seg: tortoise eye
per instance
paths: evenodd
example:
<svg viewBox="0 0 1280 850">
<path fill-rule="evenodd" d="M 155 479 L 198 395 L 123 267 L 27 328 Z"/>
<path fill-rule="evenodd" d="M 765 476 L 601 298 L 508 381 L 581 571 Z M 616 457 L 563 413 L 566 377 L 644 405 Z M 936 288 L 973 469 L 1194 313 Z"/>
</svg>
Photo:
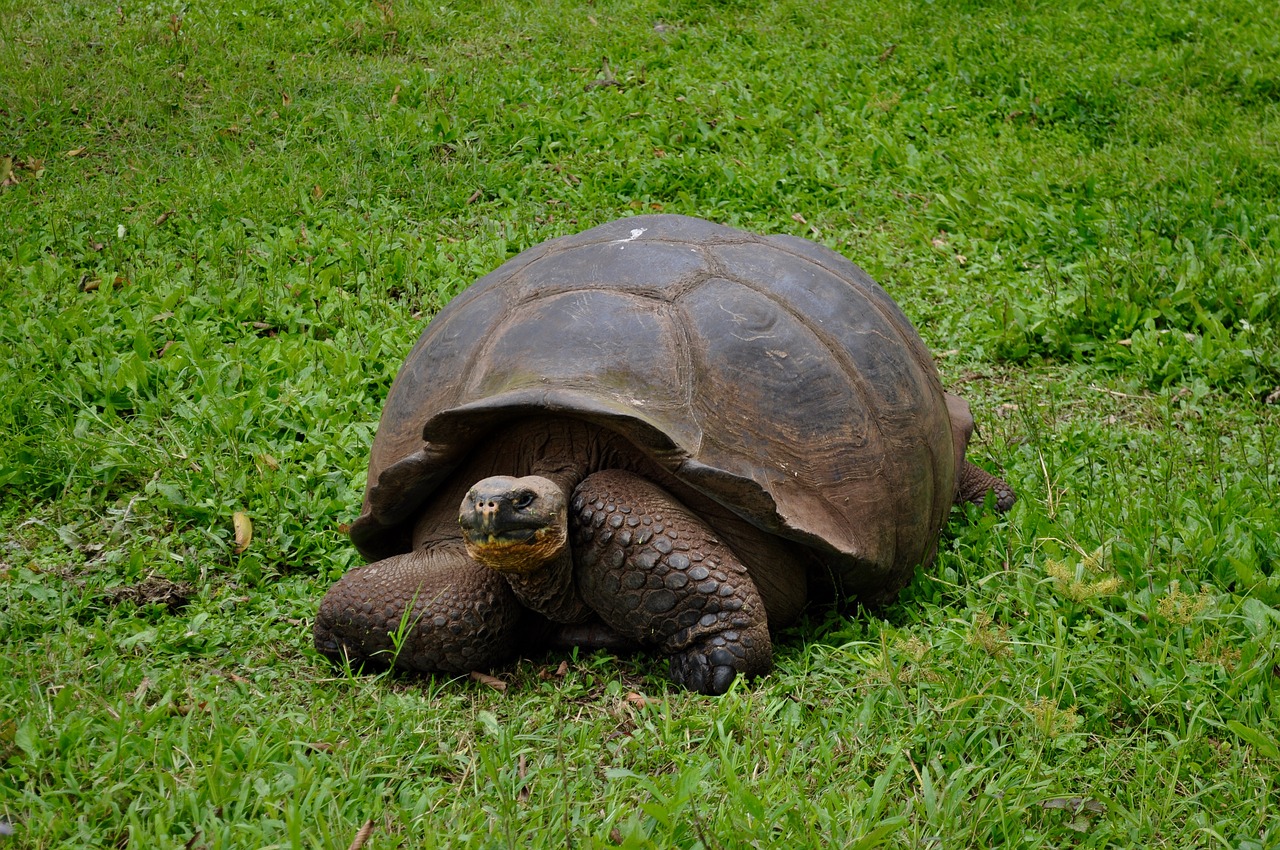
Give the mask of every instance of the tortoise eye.
<svg viewBox="0 0 1280 850">
<path fill-rule="evenodd" d="M 515 496 L 512 500 L 512 504 L 515 509 L 520 510 L 528 508 L 535 500 L 535 493 L 528 491 L 523 491 Z"/>
</svg>

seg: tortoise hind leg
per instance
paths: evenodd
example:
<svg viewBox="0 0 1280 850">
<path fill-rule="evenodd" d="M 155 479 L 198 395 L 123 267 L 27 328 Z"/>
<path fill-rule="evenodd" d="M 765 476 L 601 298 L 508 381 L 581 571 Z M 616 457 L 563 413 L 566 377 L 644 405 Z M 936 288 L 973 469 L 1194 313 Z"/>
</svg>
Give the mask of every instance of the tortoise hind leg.
<svg viewBox="0 0 1280 850">
<path fill-rule="evenodd" d="M 957 472 L 957 489 L 956 502 L 966 501 L 981 505 L 985 504 L 987 493 L 994 493 L 996 511 L 1007 512 L 1016 501 L 1016 495 L 1008 483 L 965 459 Z"/>
<path fill-rule="evenodd" d="M 608 626 L 625 636 L 669 654 L 671 678 L 678 684 L 706 694 L 723 694 L 737 675 L 754 676 L 768 672 L 773 662 L 765 607 L 745 566 L 706 524 L 663 490 L 642 477 L 617 469 L 589 475 L 577 488 L 571 503 L 570 528 L 579 593 Z"/>
<path fill-rule="evenodd" d="M 344 660 L 377 668 L 394 667 L 419 672 L 465 673 L 494 666 L 514 654 L 524 610 L 500 575 L 472 561 L 459 542 L 400 554 L 350 571 L 331 587 L 319 606 L 313 629 L 316 649 L 336 663 Z"/>
<path fill-rule="evenodd" d="M 982 506 L 989 492 L 994 493 L 996 509 L 1001 512 L 1007 512 L 1016 501 L 1016 495 L 1008 483 L 980 468 L 966 459 L 967 445 L 975 429 L 975 425 L 968 403 L 960 397 L 950 393 L 944 394 L 951 425 L 955 453 L 956 503 L 968 501 Z"/>
</svg>

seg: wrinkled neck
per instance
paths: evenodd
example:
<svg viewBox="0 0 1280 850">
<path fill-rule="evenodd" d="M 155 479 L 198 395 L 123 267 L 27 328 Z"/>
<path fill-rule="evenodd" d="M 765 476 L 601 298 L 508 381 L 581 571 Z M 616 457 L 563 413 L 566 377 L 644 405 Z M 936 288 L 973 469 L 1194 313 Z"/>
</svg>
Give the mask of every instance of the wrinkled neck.
<svg viewBox="0 0 1280 850">
<path fill-rule="evenodd" d="M 572 552 L 566 546 L 563 553 L 540 569 L 529 573 L 507 573 L 503 575 L 514 593 L 525 606 L 557 623 L 565 624 L 582 623 L 591 617 L 592 611 L 580 597 L 574 578 Z"/>
</svg>

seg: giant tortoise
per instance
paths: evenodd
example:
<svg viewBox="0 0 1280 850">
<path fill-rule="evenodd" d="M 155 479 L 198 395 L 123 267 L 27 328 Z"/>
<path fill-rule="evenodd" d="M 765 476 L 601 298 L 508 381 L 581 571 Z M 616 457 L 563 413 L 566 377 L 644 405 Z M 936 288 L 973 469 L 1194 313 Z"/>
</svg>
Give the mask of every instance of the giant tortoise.
<svg viewBox="0 0 1280 850">
<path fill-rule="evenodd" d="M 460 673 L 488 668 L 550 641 L 638 645 L 667 655 L 673 681 L 703 693 L 723 693 L 736 675 L 762 675 L 772 664 L 771 631 L 794 621 L 811 595 L 828 594 L 873 605 L 892 601 L 921 564 L 928 565 L 953 502 L 989 498 L 1003 511 L 1015 500 L 1009 486 L 964 459 L 973 424 L 966 402 L 944 391 L 929 352 L 895 302 L 858 267 L 832 251 L 798 237 L 754 235 L 694 218 L 659 214 L 623 219 L 530 248 L 462 292 L 429 323 L 392 385 L 372 449 L 362 513 L 351 528 L 351 539 L 371 564 L 349 571 L 326 593 L 314 623 L 315 646 L 329 658 L 429 672 Z"/>
</svg>

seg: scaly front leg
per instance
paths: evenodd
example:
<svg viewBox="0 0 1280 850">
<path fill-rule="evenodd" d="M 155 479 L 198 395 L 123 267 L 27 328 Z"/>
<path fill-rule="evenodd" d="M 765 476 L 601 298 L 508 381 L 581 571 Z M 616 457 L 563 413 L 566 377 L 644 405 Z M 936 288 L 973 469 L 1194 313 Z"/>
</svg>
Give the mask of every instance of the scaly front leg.
<svg viewBox="0 0 1280 850">
<path fill-rule="evenodd" d="M 680 685 L 705 694 L 723 694 L 737 675 L 756 676 L 772 667 L 771 642 L 764 605 L 745 566 L 711 529 L 664 490 L 634 473 L 610 470 L 589 475 L 576 489 L 570 511 L 570 527 L 578 589 L 586 603 L 616 632 L 669 654 L 671 678 Z"/>
<path fill-rule="evenodd" d="M 465 673 L 489 668 L 511 657 L 518 647 L 518 635 L 527 614 L 502 577 L 469 558 L 460 539 L 389 558 L 349 571 L 329 590 L 319 606 L 314 625 L 315 648 L 330 659 L 384 668 L 393 664 L 397 668 L 421 672 Z"/>
</svg>

